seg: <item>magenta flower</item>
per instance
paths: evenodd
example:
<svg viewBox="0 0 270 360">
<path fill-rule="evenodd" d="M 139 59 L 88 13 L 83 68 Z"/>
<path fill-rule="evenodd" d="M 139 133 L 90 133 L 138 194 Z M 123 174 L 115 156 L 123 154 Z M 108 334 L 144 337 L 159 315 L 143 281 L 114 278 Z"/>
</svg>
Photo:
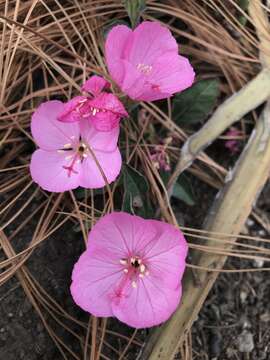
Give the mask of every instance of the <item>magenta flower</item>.
<svg viewBox="0 0 270 360">
<path fill-rule="evenodd" d="M 111 76 L 121 89 L 125 93 L 132 99 L 137 100 L 152 101 L 167 98 L 178 92 L 183 90 L 191 86 L 194 80 L 195 74 L 187 58 L 178 55 L 178 44 L 168 29 L 157 22 L 144 21 L 133 31 L 126 26 L 122 25 L 115 26 L 108 35 L 105 47 L 105 55 L 108 68 Z"/>
<path fill-rule="evenodd" d="M 152 161 L 154 165 L 158 170 L 162 170 L 167 172 L 171 170 L 170 161 L 170 160 L 169 156 L 167 152 L 167 148 L 170 143 L 172 140 L 172 138 L 167 138 L 166 140 L 165 138 L 164 144 L 156 145 L 153 150 L 150 156 L 150 158 Z"/>
<path fill-rule="evenodd" d="M 241 138 L 242 132 L 235 127 L 232 126 L 227 132 L 225 135 L 232 138 L 230 140 L 226 140 L 225 142 L 225 146 L 230 152 L 233 155 L 239 152 L 239 146 L 240 148 L 239 139 L 240 136 Z"/>
<path fill-rule="evenodd" d="M 60 101 L 49 101 L 40 105 L 33 115 L 31 123 L 31 131 L 36 144 L 41 148 L 34 152 L 31 159 L 30 168 L 31 175 L 34 181 L 40 185 L 45 190 L 56 192 L 61 192 L 81 186 L 87 188 L 102 188 L 106 183 L 102 174 L 102 170 L 105 175 L 108 182 L 110 183 L 115 180 L 119 173 L 121 168 L 121 155 L 117 146 L 119 131 L 119 127 L 116 127 L 112 130 L 108 132 L 102 132 L 98 131 L 85 119 L 79 122 L 69 123 L 58 122 L 57 118 L 64 110 L 65 105 Z"/>
<path fill-rule="evenodd" d="M 187 245 L 182 233 L 171 225 L 160 221 L 148 220 L 121 212 L 116 212 L 105 216 L 95 225 L 89 235 L 88 246 L 75 265 L 72 276 L 71 292 L 75 302 L 83 309 L 96 316 L 107 317 L 114 316 L 130 326 L 137 328 L 149 327 L 160 324 L 168 319 L 176 309 L 181 297 L 181 280 L 185 267 L 185 260 L 187 253 Z"/>
<path fill-rule="evenodd" d="M 107 89 L 111 86 L 106 80 L 98 76 L 92 76 L 82 85 L 82 91 L 88 92 L 89 96 L 79 96 L 75 97 L 66 103 L 62 112 L 58 116 L 58 120 L 64 122 L 75 122 L 86 118 L 98 131 L 109 131 L 118 126 L 121 118 L 129 115 L 122 104 L 115 95 L 102 90 Z"/>
</svg>

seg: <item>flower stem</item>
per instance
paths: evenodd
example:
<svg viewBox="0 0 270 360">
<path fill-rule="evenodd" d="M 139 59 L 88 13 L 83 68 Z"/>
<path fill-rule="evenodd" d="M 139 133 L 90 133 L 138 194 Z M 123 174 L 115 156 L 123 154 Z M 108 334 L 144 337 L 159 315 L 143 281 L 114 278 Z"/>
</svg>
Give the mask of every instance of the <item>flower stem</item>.
<svg viewBox="0 0 270 360">
<path fill-rule="evenodd" d="M 168 190 L 169 196 L 171 196 L 174 185 L 181 173 L 192 164 L 200 152 L 208 146 L 221 134 L 234 123 L 240 119 L 249 112 L 265 102 L 270 95 L 270 69 L 265 68 L 258 75 L 239 91 L 228 99 L 221 105 L 218 108 L 206 124 L 196 133 L 187 140 L 182 149 L 180 158 L 168 183 Z"/>
</svg>

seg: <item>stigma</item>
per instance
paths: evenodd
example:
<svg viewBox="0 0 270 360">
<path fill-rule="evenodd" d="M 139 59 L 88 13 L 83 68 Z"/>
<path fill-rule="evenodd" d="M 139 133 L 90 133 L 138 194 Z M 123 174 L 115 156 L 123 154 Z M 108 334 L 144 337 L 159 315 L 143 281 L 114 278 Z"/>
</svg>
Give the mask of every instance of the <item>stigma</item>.
<svg viewBox="0 0 270 360">
<path fill-rule="evenodd" d="M 81 140 L 77 143 L 68 143 L 63 146 L 63 148 L 59 149 L 58 152 L 65 155 L 65 160 L 69 163 L 66 165 L 61 166 L 67 171 L 68 178 L 69 176 L 70 178 L 72 174 L 78 174 L 78 172 L 75 168 L 77 164 L 82 163 L 89 155 L 89 150 L 88 145 Z"/>
<path fill-rule="evenodd" d="M 123 273 L 130 278 L 132 287 L 135 288 L 137 287 L 137 280 L 140 279 L 144 278 L 144 276 L 148 276 L 149 275 L 149 271 L 147 268 L 146 264 L 143 263 L 143 259 L 142 259 L 138 256 L 132 256 L 129 258 L 123 258 L 119 260 L 120 264 L 123 265 Z"/>
</svg>

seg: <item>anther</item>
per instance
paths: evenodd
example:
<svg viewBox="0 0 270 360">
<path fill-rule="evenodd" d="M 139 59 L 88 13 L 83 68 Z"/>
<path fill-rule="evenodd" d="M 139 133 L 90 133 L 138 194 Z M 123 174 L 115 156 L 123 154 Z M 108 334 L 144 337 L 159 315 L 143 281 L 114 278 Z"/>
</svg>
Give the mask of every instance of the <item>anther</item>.
<svg viewBox="0 0 270 360">
<path fill-rule="evenodd" d="M 131 283 L 133 288 L 137 288 L 137 283 L 135 281 L 131 281 L 133 282 Z"/>
<path fill-rule="evenodd" d="M 127 274 L 128 272 L 128 268 L 127 270 L 126 268 L 122 271 Z"/>
<path fill-rule="evenodd" d="M 125 259 L 120 259 L 120 264 L 125 265 L 127 265 L 127 260 Z"/>
<path fill-rule="evenodd" d="M 138 64 L 137 65 L 137 69 L 146 75 L 149 75 L 150 74 L 152 70 L 152 66 L 151 65 L 147 65 L 140 63 Z"/>
<path fill-rule="evenodd" d="M 70 143 L 68 143 L 63 146 L 64 149 L 69 148 L 73 145 Z"/>
<path fill-rule="evenodd" d="M 140 267 L 140 272 L 143 273 L 144 273 L 146 269 L 145 265 L 141 264 Z"/>
</svg>

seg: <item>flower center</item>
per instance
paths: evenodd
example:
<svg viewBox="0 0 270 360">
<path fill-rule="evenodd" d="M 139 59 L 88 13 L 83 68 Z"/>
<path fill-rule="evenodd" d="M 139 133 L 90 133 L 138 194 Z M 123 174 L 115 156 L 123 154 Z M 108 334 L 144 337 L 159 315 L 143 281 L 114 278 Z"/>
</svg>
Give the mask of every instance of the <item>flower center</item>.
<svg viewBox="0 0 270 360">
<path fill-rule="evenodd" d="M 78 147 L 77 149 L 78 155 L 79 153 L 82 157 L 84 155 L 87 149 L 87 147 L 85 143 L 81 142 L 80 142 Z"/>
<path fill-rule="evenodd" d="M 137 283 L 138 277 L 142 279 L 145 275 L 147 276 L 149 275 L 149 271 L 147 270 L 147 266 L 144 264 L 142 259 L 138 256 L 132 256 L 129 258 L 125 258 L 120 260 L 120 264 L 124 266 L 123 272 L 128 276 L 131 281 L 132 287 L 136 288 L 137 287 Z"/>
<path fill-rule="evenodd" d="M 88 157 L 89 153 L 88 145 L 81 140 L 77 143 L 73 143 L 75 144 L 69 143 L 65 144 L 62 149 L 59 149 L 58 152 L 64 154 L 65 156 L 65 160 L 70 161 L 69 165 L 65 165 L 61 166 L 67 171 L 68 178 L 69 177 L 73 174 L 78 174 L 78 170 L 75 170 L 76 164 L 81 163 L 82 163 L 84 159 Z"/>
<path fill-rule="evenodd" d="M 140 267 L 141 261 L 139 258 L 135 257 L 136 258 L 131 258 L 130 263 L 131 261 L 131 266 L 132 266 L 136 269 Z"/>
<path fill-rule="evenodd" d="M 87 97 L 87 98 L 84 99 L 79 101 L 74 111 L 79 114 L 82 118 L 87 118 L 92 115 L 92 116 L 96 116 L 99 112 L 107 112 L 107 110 L 102 108 L 102 109 L 91 105 L 92 99 Z"/>
<path fill-rule="evenodd" d="M 152 67 L 151 65 L 147 65 L 142 63 L 140 63 L 136 65 L 137 69 L 138 70 L 143 73 L 143 74 L 148 75 L 152 72 Z"/>
</svg>

